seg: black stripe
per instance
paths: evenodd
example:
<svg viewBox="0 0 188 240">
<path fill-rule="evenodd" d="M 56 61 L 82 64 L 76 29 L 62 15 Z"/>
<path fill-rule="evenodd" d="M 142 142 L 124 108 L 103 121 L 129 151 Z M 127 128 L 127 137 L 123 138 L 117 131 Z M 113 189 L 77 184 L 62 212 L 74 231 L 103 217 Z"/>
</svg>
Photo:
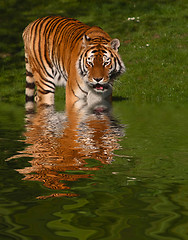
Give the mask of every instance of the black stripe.
<svg viewBox="0 0 188 240">
<path fill-rule="evenodd" d="M 49 85 L 45 82 L 41 80 L 40 82 L 46 86 L 54 90 L 55 90 L 55 85 L 54 83 L 54 87 L 53 87 Z M 45 81 L 49 82 L 49 81 L 45 79 Z"/>
<path fill-rule="evenodd" d="M 33 76 L 32 72 L 29 72 L 26 68 L 26 76 L 30 77 L 34 77 Z"/>
<path fill-rule="evenodd" d="M 86 49 L 88 50 L 83 53 L 85 53 L 84 57 L 86 57 L 88 52 L 93 49 L 95 49 L 92 51 L 96 51 L 95 50 L 97 46 L 95 45 L 93 46 L 88 49 Z M 97 51 L 98 51 L 98 50 L 97 49 Z"/>
<path fill-rule="evenodd" d="M 40 74 L 41 79 L 45 81 L 41 81 L 45 85 L 48 86 L 48 87 L 53 88 L 53 89 L 56 88 L 56 86 L 55 83 L 47 79 L 42 77 Z M 48 85 L 47 83 L 49 83 L 53 85 L 53 87 Z M 46 82 L 48 82 L 46 83 Z"/>
<path fill-rule="evenodd" d="M 28 102 L 34 102 L 34 96 L 30 96 L 26 95 L 25 97 L 25 101 Z"/>
<path fill-rule="evenodd" d="M 38 91 L 43 94 L 53 93 L 54 95 L 54 92 L 52 91 L 43 89 L 43 90 L 38 89 L 37 91 Z"/>
<path fill-rule="evenodd" d="M 55 89 L 49 86 L 42 81 L 38 82 L 37 83 L 37 91 L 39 87 L 40 88 L 43 90 L 40 92 L 45 91 L 43 92 L 48 92 L 55 93 L 55 91 L 47 90 L 40 85 L 40 83 L 42 83 L 48 87 L 54 90 L 55 90 Z"/>
<path fill-rule="evenodd" d="M 32 83 L 26 82 L 26 88 L 33 89 L 35 88 L 35 83 L 34 82 Z"/>
<path fill-rule="evenodd" d="M 99 50 L 94 50 L 90 53 L 94 53 L 99 52 Z"/>
<path fill-rule="evenodd" d="M 111 41 L 109 40 L 104 37 L 96 37 L 92 39 L 92 43 L 96 43 L 94 44 L 98 43 L 102 44 L 101 43 L 106 45 L 107 44 Z"/>
</svg>

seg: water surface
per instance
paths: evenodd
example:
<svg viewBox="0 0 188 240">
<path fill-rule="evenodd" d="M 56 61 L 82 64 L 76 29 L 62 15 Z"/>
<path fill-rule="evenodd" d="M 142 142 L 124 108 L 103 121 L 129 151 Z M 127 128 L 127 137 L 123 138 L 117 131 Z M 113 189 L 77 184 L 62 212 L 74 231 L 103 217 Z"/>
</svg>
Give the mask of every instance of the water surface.
<svg viewBox="0 0 188 240">
<path fill-rule="evenodd" d="M 158 104 L 144 103 L 134 103 L 123 101 L 114 101 L 112 110 L 102 114 L 99 108 L 93 113 L 80 118 L 79 125 L 74 123 L 66 112 L 53 109 L 39 112 L 31 116 L 30 121 L 25 114 L 24 107 L 2 103 L 0 109 L 0 146 L 1 152 L 0 181 L 1 185 L 0 192 L 0 239 L 51 239 L 55 240 L 64 239 L 72 240 L 77 239 L 106 239 L 113 240 L 134 239 L 146 240 L 155 239 L 176 240 L 188 238 L 188 223 L 187 219 L 188 211 L 188 150 L 188 124 L 187 120 L 188 114 L 188 104 L 168 103 Z M 72 151 L 64 146 L 67 138 L 72 147 Z M 65 135 L 68 128 L 70 135 Z"/>
</svg>

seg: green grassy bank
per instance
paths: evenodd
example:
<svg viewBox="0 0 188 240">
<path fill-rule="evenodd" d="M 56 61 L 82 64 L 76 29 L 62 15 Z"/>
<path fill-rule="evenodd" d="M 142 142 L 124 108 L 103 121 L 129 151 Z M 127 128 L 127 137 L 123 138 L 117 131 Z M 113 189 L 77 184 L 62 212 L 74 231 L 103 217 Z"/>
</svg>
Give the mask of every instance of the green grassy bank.
<svg viewBox="0 0 188 240">
<path fill-rule="evenodd" d="M 110 0 L 96 1 L 70 0 L 43 1 L 33 0 L 25 0 L 24 2 L 20 0 L 7 0 L 0 3 L 0 101 L 24 103 L 25 73 L 23 44 L 21 35 L 25 26 L 31 21 L 41 16 L 52 15 L 59 15 L 76 18 L 90 25 L 98 25 L 101 27 L 113 37 L 119 38 L 121 42 L 120 53 L 127 69 L 126 73 L 115 83 L 114 92 L 114 97 L 129 99 L 135 101 L 171 101 L 186 102 L 188 99 L 188 72 L 187 68 L 188 62 L 188 34 L 187 30 L 188 24 L 188 0 L 120 0 L 114 1 Z M 59 100 L 63 98 L 64 91 L 58 89 L 56 98 Z"/>
</svg>

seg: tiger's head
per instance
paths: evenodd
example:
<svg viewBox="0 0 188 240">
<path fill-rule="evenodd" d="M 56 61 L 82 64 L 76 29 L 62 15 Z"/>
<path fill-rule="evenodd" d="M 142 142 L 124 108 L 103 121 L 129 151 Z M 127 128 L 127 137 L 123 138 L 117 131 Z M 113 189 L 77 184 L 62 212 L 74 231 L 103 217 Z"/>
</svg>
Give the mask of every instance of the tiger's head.
<svg viewBox="0 0 188 240">
<path fill-rule="evenodd" d="M 119 39 L 114 39 L 112 40 L 107 38 L 107 39 L 102 36 L 93 37 L 89 35 L 84 35 L 82 44 L 83 50 L 79 58 L 78 64 L 79 72 L 82 78 L 85 82 L 90 91 L 93 91 L 98 94 L 110 95 L 112 92 L 112 90 L 114 79 L 125 71 L 125 67 L 118 53 L 118 49 L 120 45 Z"/>
</svg>

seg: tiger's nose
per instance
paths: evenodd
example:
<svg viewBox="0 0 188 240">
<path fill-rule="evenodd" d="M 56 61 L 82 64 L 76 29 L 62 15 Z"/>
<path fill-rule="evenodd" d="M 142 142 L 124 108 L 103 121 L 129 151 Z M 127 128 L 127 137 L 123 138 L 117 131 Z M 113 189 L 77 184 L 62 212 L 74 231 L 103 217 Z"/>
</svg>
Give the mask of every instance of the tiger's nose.
<svg viewBox="0 0 188 240">
<path fill-rule="evenodd" d="M 99 82 L 103 80 L 103 78 L 92 78 L 97 82 Z"/>
</svg>

